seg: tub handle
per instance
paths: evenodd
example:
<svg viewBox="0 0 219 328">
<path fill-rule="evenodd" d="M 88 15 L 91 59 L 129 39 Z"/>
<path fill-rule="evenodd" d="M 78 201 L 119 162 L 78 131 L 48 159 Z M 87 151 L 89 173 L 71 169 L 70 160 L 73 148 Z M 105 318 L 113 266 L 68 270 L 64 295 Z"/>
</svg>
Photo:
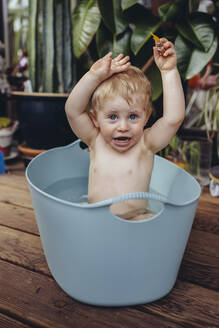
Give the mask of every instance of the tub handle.
<svg viewBox="0 0 219 328">
<path fill-rule="evenodd" d="M 166 203 L 167 201 L 166 197 L 158 194 L 147 192 L 138 192 L 134 193 L 130 193 L 107 200 L 105 201 L 110 201 L 110 204 L 108 205 L 114 204 L 125 201 L 133 199 L 143 199 L 160 201 L 161 202 Z"/>
<path fill-rule="evenodd" d="M 163 203 L 172 205 L 176 205 L 180 206 L 182 204 L 178 204 L 166 198 L 166 197 L 159 194 L 147 192 L 135 192 L 137 193 L 132 193 L 124 194 L 124 195 L 113 198 L 98 202 L 89 204 L 86 204 L 82 205 L 83 207 L 88 208 L 93 208 L 107 206 L 129 200 L 134 199 L 143 199 L 159 201 Z"/>
</svg>

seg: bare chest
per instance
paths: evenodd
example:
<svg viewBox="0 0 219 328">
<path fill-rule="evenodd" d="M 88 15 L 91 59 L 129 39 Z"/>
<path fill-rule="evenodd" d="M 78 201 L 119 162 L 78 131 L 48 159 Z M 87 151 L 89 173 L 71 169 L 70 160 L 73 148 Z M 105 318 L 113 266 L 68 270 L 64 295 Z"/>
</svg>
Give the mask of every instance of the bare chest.
<svg viewBox="0 0 219 328">
<path fill-rule="evenodd" d="M 125 193 L 141 191 L 148 191 L 153 165 L 153 155 L 139 145 L 139 146 L 126 153 L 115 153 L 104 147 L 103 148 L 99 147 L 95 152 L 91 152 L 91 156 L 89 178 L 89 198 L 93 201 L 98 201 L 123 194 Z"/>
</svg>

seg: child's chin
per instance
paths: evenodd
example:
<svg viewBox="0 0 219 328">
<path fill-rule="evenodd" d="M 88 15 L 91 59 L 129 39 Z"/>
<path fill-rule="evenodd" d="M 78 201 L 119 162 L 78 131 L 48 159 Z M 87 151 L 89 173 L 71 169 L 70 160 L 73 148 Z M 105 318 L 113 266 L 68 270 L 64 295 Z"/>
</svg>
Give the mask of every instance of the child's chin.
<svg viewBox="0 0 219 328">
<path fill-rule="evenodd" d="M 115 140 L 112 141 L 112 147 L 118 151 L 120 152 L 124 152 L 128 150 L 128 149 L 132 147 L 132 144 L 131 139 L 125 142 L 119 142 Z"/>
</svg>

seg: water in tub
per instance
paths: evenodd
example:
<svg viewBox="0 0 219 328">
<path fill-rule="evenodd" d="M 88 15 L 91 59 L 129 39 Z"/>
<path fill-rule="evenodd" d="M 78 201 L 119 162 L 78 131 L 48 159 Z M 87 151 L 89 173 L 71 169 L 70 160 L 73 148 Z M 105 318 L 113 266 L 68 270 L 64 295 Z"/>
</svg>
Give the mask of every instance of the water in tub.
<svg viewBox="0 0 219 328">
<path fill-rule="evenodd" d="M 73 178 L 68 178 L 57 181 L 54 183 L 45 188 L 44 191 L 49 194 L 62 200 L 75 203 L 87 203 L 88 201 L 87 189 L 88 183 L 88 178 L 86 177 L 75 177 Z M 148 207 L 151 213 L 153 211 L 153 215 L 150 215 L 150 217 L 156 214 L 160 209 L 160 206 L 157 206 L 157 202 L 153 201 L 149 201 L 148 203 Z M 158 194 L 158 192 L 152 189 L 151 188 L 149 192 Z"/>
</svg>

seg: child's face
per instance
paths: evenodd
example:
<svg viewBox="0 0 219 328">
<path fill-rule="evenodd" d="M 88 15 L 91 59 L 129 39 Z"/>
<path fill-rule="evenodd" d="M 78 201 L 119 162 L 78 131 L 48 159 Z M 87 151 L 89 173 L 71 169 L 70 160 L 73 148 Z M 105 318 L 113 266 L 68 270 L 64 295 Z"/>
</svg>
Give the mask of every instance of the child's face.
<svg viewBox="0 0 219 328">
<path fill-rule="evenodd" d="M 138 99 L 137 95 L 133 97 L 133 102 L 129 105 L 125 100 L 125 99 L 119 96 L 115 96 L 113 100 L 109 100 L 103 104 L 100 110 L 98 110 L 93 120 L 96 127 L 100 129 L 100 133 L 101 133 L 105 141 L 114 149 L 120 152 L 124 152 L 132 147 L 137 144 L 143 134 L 144 127 L 148 119 L 142 103 Z"/>
</svg>

